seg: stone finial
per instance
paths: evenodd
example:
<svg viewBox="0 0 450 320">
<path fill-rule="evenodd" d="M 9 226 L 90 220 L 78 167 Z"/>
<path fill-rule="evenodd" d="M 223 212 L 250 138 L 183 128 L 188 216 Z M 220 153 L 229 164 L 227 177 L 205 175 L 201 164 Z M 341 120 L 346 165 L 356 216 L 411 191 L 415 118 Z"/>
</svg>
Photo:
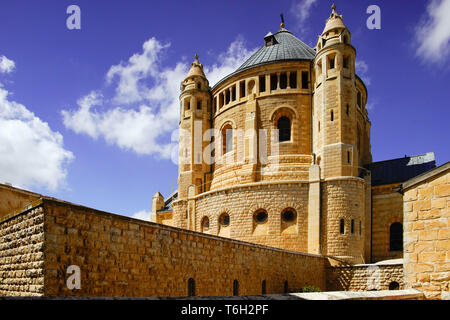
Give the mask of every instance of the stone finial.
<svg viewBox="0 0 450 320">
<path fill-rule="evenodd" d="M 332 10 L 332 14 L 331 12 L 330 18 L 341 18 L 342 20 L 342 16 L 337 13 L 336 9 L 336 5 L 334 3 L 331 8 Z"/>
<path fill-rule="evenodd" d="M 280 28 L 284 28 L 285 26 L 284 20 L 284 16 L 282 13 L 280 14 L 281 20 Z"/>
</svg>

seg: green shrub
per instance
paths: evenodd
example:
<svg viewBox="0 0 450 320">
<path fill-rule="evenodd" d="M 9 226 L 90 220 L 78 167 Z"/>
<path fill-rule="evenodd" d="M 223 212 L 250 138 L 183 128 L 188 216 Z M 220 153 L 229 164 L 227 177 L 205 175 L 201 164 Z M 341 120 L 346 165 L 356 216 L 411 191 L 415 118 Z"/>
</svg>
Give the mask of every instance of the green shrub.
<svg viewBox="0 0 450 320">
<path fill-rule="evenodd" d="M 301 289 L 301 292 L 321 292 L 321 289 L 319 287 L 315 286 L 306 286 Z"/>
</svg>

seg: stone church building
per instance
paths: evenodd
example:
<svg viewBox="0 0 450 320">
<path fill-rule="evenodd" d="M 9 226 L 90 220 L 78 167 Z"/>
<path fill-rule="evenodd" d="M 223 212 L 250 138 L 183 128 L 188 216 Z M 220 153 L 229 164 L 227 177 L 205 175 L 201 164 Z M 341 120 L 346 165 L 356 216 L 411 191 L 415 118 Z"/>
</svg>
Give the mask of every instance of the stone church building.
<svg viewBox="0 0 450 320">
<path fill-rule="evenodd" d="M 224 78 L 211 88 L 197 56 L 181 86 L 180 105 L 180 142 L 178 191 L 165 200 L 159 192 L 153 198 L 153 221 L 177 227 L 295 251 L 334 256 L 352 263 L 367 263 L 402 257 L 403 197 L 395 190 L 401 183 L 435 167 L 434 153 L 379 162 L 372 162 L 370 139 L 370 120 L 366 107 L 368 92 L 363 80 L 355 73 L 356 50 L 352 43 L 351 34 L 334 7 L 313 49 L 292 34 L 282 22 L 279 30 L 264 37 L 262 46 L 234 72 Z M 207 158 L 212 152 L 215 159 Z"/>
<path fill-rule="evenodd" d="M 261 47 L 235 71 L 211 87 L 197 55 L 180 87 L 180 129 L 178 190 L 165 199 L 158 191 L 152 198 L 152 223 L 101 211 L 0 184 L 0 296 L 60 296 L 169 297 L 250 295 L 299 293 L 303 288 L 314 286 L 323 291 L 361 291 L 403 289 L 419 290 L 415 298 L 450 299 L 450 162 L 436 168 L 434 152 L 377 162 L 372 161 L 370 134 L 371 124 L 367 107 L 368 91 L 363 81 L 355 72 L 356 51 L 350 33 L 334 5 L 314 48 L 309 47 L 281 24 L 278 32 L 266 34 L 261 40 Z M 78 270 L 79 286 L 69 284 L 70 270 Z"/>
</svg>

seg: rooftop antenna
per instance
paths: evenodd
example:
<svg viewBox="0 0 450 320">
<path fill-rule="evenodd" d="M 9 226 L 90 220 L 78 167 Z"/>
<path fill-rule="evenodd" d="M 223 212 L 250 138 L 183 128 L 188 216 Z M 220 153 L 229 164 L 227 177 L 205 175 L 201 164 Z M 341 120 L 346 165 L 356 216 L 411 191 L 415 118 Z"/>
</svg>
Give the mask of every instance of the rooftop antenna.
<svg viewBox="0 0 450 320">
<path fill-rule="evenodd" d="M 281 22 L 280 27 L 283 28 L 285 27 L 284 18 L 284 17 L 283 13 L 280 14 L 281 20 Z"/>
</svg>

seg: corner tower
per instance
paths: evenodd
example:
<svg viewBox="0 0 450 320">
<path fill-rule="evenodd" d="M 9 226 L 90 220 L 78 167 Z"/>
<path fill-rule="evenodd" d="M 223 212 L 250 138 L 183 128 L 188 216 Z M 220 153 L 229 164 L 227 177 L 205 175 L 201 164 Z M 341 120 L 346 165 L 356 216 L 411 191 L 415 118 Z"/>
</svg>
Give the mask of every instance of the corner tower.
<svg viewBox="0 0 450 320">
<path fill-rule="evenodd" d="M 369 136 L 370 124 L 364 105 L 368 94 L 362 81 L 355 75 L 355 66 L 356 50 L 351 44 L 351 35 L 344 23 L 341 15 L 336 12 L 336 6 L 333 4 L 331 15 L 326 21 L 325 27 L 316 44 L 316 56 L 313 62 L 314 75 L 313 110 L 313 152 L 316 156 L 316 162 L 321 168 L 321 178 L 325 180 L 321 187 L 323 211 L 325 215 L 322 221 L 322 253 L 341 257 L 354 262 L 363 262 L 365 256 L 364 251 L 365 223 L 367 214 L 370 210 L 366 193 L 371 191 L 366 187 L 371 177 L 364 179 L 365 173 L 363 165 L 371 161 Z"/>
<path fill-rule="evenodd" d="M 199 63 L 198 55 L 195 55 L 195 59 L 185 79 L 181 84 L 180 105 L 180 119 L 179 166 L 178 191 L 178 198 L 183 199 L 187 198 L 188 194 L 195 195 L 203 192 L 208 189 L 209 178 L 207 176 L 210 171 L 210 166 L 204 156 L 204 151 L 209 146 L 209 141 L 203 141 L 205 135 L 211 127 L 211 97 L 209 83 L 203 71 L 203 65 Z"/>
<path fill-rule="evenodd" d="M 367 116 L 367 112 L 364 108 L 367 97 L 367 91 L 363 83 L 355 73 L 355 65 L 356 51 L 351 42 L 351 34 L 344 24 L 342 16 L 337 14 L 335 5 L 333 5 L 331 16 L 327 19 L 325 27 L 316 44 L 316 56 L 314 62 L 314 110 L 313 114 L 314 122 L 313 138 L 315 142 L 313 146 L 313 150 L 322 169 L 322 177 L 345 176 L 359 176 L 359 169 L 364 165 L 371 162 L 370 143 L 370 123 Z"/>
</svg>

